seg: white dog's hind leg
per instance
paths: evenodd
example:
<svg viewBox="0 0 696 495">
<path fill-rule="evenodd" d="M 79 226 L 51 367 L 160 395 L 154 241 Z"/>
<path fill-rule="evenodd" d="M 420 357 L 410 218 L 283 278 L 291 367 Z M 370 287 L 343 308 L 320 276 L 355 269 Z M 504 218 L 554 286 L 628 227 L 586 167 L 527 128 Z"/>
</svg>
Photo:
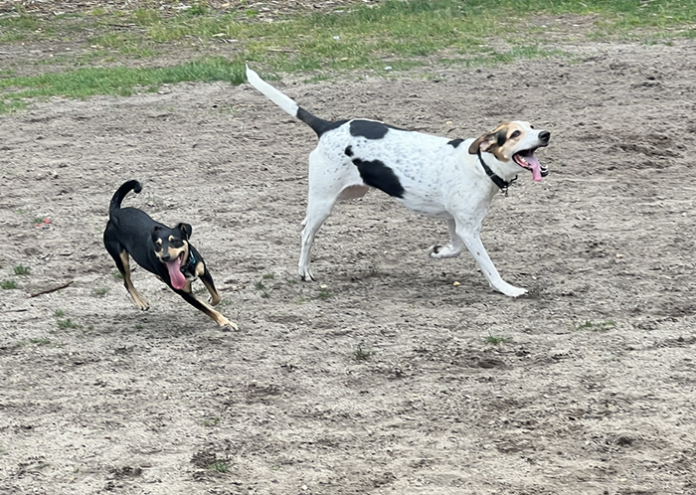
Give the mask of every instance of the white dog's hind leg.
<svg viewBox="0 0 696 495">
<path fill-rule="evenodd" d="M 458 225 L 456 232 L 463 241 L 469 251 L 475 259 L 478 265 L 492 288 L 510 297 L 518 297 L 526 293 L 526 289 L 516 287 L 506 282 L 502 279 L 488 255 L 480 239 L 478 232 Z"/>
<path fill-rule="evenodd" d="M 320 198 L 313 198 L 310 192 L 307 210 L 307 215 L 303 223 L 304 225 L 301 236 L 301 252 L 298 267 L 298 271 L 301 278 L 305 281 L 312 281 L 314 278 L 310 271 L 309 266 L 310 253 L 316 233 L 318 232 L 324 222 L 330 215 L 337 198 L 328 199 L 324 197 Z"/>
<path fill-rule="evenodd" d="M 465 244 L 456 232 L 456 223 L 454 219 L 448 219 L 448 227 L 450 238 L 450 243 L 445 246 L 437 245 L 430 247 L 430 257 L 436 259 L 440 259 L 457 257 L 461 253 L 465 246 Z"/>
</svg>

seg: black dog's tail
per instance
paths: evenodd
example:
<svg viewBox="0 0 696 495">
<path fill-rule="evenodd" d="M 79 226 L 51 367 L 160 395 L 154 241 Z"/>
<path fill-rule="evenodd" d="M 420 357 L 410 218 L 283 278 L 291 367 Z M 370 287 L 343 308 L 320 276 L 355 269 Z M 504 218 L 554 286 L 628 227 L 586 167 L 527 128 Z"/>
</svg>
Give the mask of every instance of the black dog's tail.
<svg viewBox="0 0 696 495">
<path fill-rule="evenodd" d="M 121 208 L 121 203 L 125 196 L 132 190 L 136 193 L 140 193 L 142 188 L 141 184 L 136 180 L 130 180 L 121 185 L 118 190 L 114 194 L 110 204 L 109 211 L 110 217 L 117 210 Z"/>
</svg>

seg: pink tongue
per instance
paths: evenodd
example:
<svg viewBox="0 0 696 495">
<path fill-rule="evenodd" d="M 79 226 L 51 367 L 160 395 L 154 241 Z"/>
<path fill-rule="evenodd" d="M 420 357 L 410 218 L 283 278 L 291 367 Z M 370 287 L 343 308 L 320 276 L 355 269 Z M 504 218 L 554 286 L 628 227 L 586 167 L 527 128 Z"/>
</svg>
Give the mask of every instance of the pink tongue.
<svg viewBox="0 0 696 495">
<path fill-rule="evenodd" d="M 533 175 L 533 180 L 536 182 L 541 182 L 542 180 L 541 170 L 541 166 L 538 160 L 533 156 L 526 156 L 525 159 L 531 167 Z"/>
<path fill-rule="evenodd" d="M 178 256 L 175 261 L 169 262 L 166 263 L 169 273 L 171 285 L 176 289 L 179 290 L 183 289 L 186 283 L 186 279 L 180 270 L 180 260 Z"/>
</svg>

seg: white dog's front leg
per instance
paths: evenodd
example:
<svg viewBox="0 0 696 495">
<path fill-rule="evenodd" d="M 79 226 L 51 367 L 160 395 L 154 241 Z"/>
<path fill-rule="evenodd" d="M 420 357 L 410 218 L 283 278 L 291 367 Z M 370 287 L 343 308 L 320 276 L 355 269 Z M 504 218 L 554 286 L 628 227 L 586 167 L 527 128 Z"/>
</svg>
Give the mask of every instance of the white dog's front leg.
<svg viewBox="0 0 696 495">
<path fill-rule="evenodd" d="M 457 257 L 461 253 L 465 246 L 462 240 L 456 232 L 456 223 L 454 219 L 448 219 L 448 227 L 450 238 L 450 243 L 445 246 L 437 245 L 430 247 L 430 257 L 436 259 L 440 259 Z"/>
<path fill-rule="evenodd" d="M 475 259 L 479 267 L 488 281 L 492 288 L 510 297 L 518 297 L 526 293 L 526 289 L 516 287 L 504 281 L 499 274 L 487 253 L 480 239 L 478 232 L 472 231 L 467 231 L 461 228 L 457 228 L 457 233 L 462 239 L 469 251 Z"/>
</svg>

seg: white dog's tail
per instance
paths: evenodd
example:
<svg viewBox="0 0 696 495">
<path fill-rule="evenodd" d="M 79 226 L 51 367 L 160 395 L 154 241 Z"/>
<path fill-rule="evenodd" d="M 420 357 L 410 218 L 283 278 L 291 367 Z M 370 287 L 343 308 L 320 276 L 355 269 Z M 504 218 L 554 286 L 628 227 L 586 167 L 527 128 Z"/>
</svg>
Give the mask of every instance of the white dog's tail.
<svg viewBox="0 0 696 495">
<path fill-rule="evenodd" d="M 247 80 L 250 84 L 283 110 L 292 116 L 297 118 L 311 127 L 320 138 L 324 133 L 339 126 L 346 121 L 335 122 L 327 121 L 317 117 L 302 108 L 293 100 L 263 80 L 256 72 L 250 69 L 247 64 L 246 69 Z"/>
</svg>

